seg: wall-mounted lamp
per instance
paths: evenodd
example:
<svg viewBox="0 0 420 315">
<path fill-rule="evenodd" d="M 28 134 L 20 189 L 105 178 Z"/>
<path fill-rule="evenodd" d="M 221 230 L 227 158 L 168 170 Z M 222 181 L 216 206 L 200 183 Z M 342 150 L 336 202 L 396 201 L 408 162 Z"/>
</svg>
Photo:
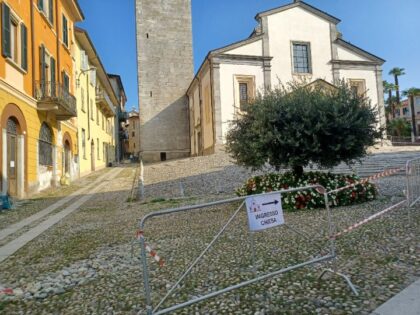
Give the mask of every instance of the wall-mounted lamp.
<svg viewBox="0 0 420 315">
<path fill-rule="evenodd" d="M 80 86 L 80 76 L 85 73 L 91 71 L 96 70 L 97 68 L 93 66 L 93 67 L 88 68 L 90 69 L 83 70 L 80 72 L 76 80 L 76 88 L 79 88 Z"/>
</svg>

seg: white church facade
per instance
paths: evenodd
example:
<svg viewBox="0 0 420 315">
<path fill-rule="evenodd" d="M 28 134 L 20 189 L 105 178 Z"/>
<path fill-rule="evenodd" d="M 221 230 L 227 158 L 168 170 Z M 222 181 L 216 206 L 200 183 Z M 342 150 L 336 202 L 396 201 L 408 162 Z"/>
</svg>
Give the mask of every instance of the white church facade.
<svg viewBox="0 0 420 315">
<path fill-rule="evenodd" d="M 256 19 L 258 24 L 249 38 L 210 52 L 205 59 L 187 91 L 191 155 L 200 155 L 211 154 L 223 146 L 230 122 L 235 116 L 243 112 L 247 103 L 259 93 L 263 93 L 265 89 L 274 87 L 280 83 L 286 84 L 292 81 L 300 81 L 311 82 L 321 79 L 333 84 L 341 80 L 348 82 L 357 93 L 365 94 L 370 98 L 372 106 L 377 106 L 381 125 L 385 125 L 385 115 L 382 80 L 382 67 L 384 60 L 344 40 L 337 27 L 340 20 L 301 1 L 295 1 L 290 4 L 257 14 Z"/>
</svg>

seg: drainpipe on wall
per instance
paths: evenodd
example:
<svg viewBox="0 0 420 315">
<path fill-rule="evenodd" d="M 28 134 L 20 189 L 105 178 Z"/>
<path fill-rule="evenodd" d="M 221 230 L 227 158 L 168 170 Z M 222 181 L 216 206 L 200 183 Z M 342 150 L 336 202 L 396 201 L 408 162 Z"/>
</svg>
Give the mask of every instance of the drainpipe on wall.
<svg viewBox="0 0 420 315">
<path fill-rule="evenodd" d="M 90 107 L 89 90 L 89 76 L 90 75 L 86 74 L 86 78 L 87 98 L 87 110 L 88 128 L 88 140 L 90 140 Z"/>
<path fill-rule="evenodd" d="M 31 27 L 31 49 L 32 69 L 32 96 L 35 96 L 35 58 L 34 49 L 35 51 L 34 42 L 35 31 L 34 28 L 34 15 L 33 4 L 33 0 L 29 0 L 30 4 Z"/>
</svg>

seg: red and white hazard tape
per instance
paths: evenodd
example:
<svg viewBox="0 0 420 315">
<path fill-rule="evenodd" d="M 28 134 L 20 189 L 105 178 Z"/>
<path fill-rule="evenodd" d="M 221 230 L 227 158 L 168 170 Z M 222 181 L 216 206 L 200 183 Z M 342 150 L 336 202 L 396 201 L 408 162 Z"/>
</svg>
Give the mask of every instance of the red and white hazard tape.
<svg viewBox="0 0 420 315">
<path fill-rule="evenodd" d="M 9 288 L 5 288 L 1 290 L 0 291 L 0 295 L 14 295 L 14 293 L 13 289 Z"/>
<path fill-rule="evenodd" d="M 393 169 L 387 170 L 385 171 L 363 179 L 350 185 L 333 190 L 329 191 L 328 194 L 340 192 L 347 189 L 352 188 L 360 184 L 363 184 L 368 182 L 369 181 L 376 180 L 385 177 L 393 175 L 405 169 L 401 168 L 398 168 L 400 169 Z"/>
<path fill-rule="evenodd" d="M 375 219 L 380 216 L 384 215 L 384 214 L 402 206 L 407 204 L 407 200 L 404 200 L 390 207 L 371 216 L 349 227 L 341 232 L 338 233 L 330 238 L 335 239 L 347 233 L 352 231 L 357 228 Z"/>
<path fill-rule="evenodd" d="M 158 255 L 156 251 L 151 248 L 146 242 L 145 245 L 146 250 L 154 260 L 158 263 L 160 267 L 163 267 L 164 265 L 164 260 Z M 143 238 L 144 239 L 143 231 L 139 230 L 136 233 L 136 239 L 139 240 Z"/>
</svg>

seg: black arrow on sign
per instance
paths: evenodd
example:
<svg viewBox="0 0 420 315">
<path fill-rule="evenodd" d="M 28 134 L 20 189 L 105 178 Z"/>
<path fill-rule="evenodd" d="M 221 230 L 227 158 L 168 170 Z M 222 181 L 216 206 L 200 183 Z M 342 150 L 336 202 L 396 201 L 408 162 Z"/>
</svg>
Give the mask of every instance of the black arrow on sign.
<svg viewBox="0 0 420 315">
<path fill-rule="evenodd" d="M 276 205 L 280 202 L 277 200 L 274 201 L 269 203 L 263 203 L 262 206 L 272 205 L 272 204 Z"/>
</svg>

